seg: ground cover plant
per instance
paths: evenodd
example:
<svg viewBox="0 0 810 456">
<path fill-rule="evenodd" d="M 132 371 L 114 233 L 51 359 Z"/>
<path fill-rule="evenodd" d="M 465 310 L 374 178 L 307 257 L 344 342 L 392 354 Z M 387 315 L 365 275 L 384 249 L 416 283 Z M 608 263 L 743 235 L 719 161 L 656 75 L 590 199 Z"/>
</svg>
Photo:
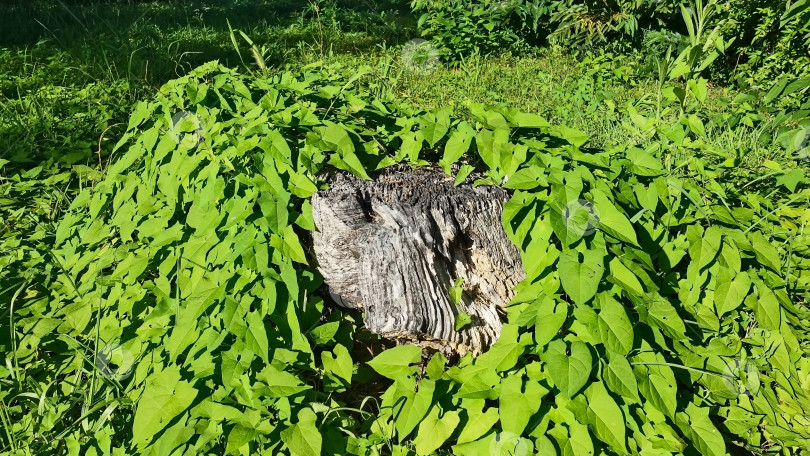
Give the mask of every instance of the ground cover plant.
<svg viewBox="0 0 810 456">
<path fill-rule="evenodd" d="M 157 87 L 124 77 L 99 78 L 92 64 L 48 47 L 49 64 L 24 50 L 6 50 L 4 66 L 32 69 L 28 76 L 10 70 L 2 106 L 14 115 L 0 167 L 0 428 L 0 453 L 15 454 L 471 454 L 637 454 L 802 454 L 808 449 L 808 314 L 810 267 L 807 80 L 786 77 L 746 91 L 718 86 L 700 68 L 707 55 L 696 51 L 645 62 L 603 48 L 573 54 L 559 47 L 515 55 L 465 58 L 457 67 L 412 55 L 403 47 L 339 50 L 335 47 L 354 27 L 329 22 L 330 13 L 346 19 L 353 10 L 313 3 L 324 19 L 285 29 L 301 43 L 287 61 L 273 62 L 277 49 L 245 22 L 218 23 L 222 62 L 192 61 Z M 462 185 L 503 185 L 512 195 L 504 210 L 503 228 L 521 252 L 526 275 L 507 311 L 502 338 L 486 354 L 450 359 L 412 345 L 397 345 L 364 331 L 361 314 L 336 308 L 322 292 L 308 240 L 314 227 L 309 199 L 336 170 L 367 178 L 394 164 L 439 167 Z M 86 79 L 55 84 L 50 69 L 81 63 Z M 316 9 L 290 8 L 314 19 Z M 140 101 L 120 107 L 115 98 Z"/>
<path fill-rule="evenodd" d="M 502 443 L 589 455 L 598 447 L 620 454 L 651 449 L 725 454 L 726 444 L 757 449 L 804 445 L 802 380 L 807 368 L 802 349 L 804 312 L 799 303 L 807 289 L 806 244 L 784 225 L 805 226 L 807 193 L 804 179 L 791 183 L 769 204 L 756 193 L 738 192 L 737 180 L 724 178 L 707 160 L 686 161 L 683 176 L 671 175 L 652 151 L 630 146 L 604 151 L 585 149 L 587 136 L 529 114 L 478 108 L 475 124 L 454 122 L 447 111 L 422 112 L 372 97 L 352 78 L 326 68 L 253 80 L 211 63 L 164 87 L 160 99 L 139 104 L 103 181 L 81 192 L 57 226 L 52 268 L 18 291 L 27 296 L 14 311 L 23 329 L 9 374 L 17 383 L 63 371 L 77 387 L 90 380 L 89 398 L 71 398 L 71 386 L 42 390 L 37 409 L 21 401 L 6 410 L 12 446 L 33 449 L 94 447 L 103 454 L 117 447 L 141 452 L 268 452 L 284 448 L 295 454 L 394 451 L 430 454 L 450 440 L 456 453 L 481 454 Z M 420 371 L 421 348 L 399 346 L 357 363 L 354 316 L 325 312 L 299 233 L 314 228 L 306 200 L 317 188 L 320 171 L 329 165 L 366 177 L 374 170 L 403 160 L 416 166 L 428 159 L 447 165 L 464 158 L 486 173 L 483 184 L 501 183 L 517 191 L 504 212 L 507 232 L 522 250 L 529 278 L 521 285 L 502 338 L 487 354 L 449 365 L 437 354 Z M 393 381 L 377 404 L 340 397 L 373 376 L 368 367 Z M 114 364 L 86 372 L 87 363 L 106 350 Z M 61 420 L 83 419 L 96 436 L 87 437 Z"/>
</svg>

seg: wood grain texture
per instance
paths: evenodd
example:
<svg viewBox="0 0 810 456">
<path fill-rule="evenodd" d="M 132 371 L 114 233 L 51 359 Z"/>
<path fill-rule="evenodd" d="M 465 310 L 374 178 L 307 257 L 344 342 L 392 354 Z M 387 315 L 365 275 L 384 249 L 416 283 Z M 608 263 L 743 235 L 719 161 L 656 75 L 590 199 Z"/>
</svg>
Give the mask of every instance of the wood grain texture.
<svg viewBox="0 0 810 456">
<path fill-rule="evenodd" d="M 482 186 L 474 189 L 469 183 L 455 188 L 451 178 L 435 168 L 419 168 L 415 170 L 405 167 L 386 171 L 371 182 L 340 174 L 331 178 L 329 190 L 319 192 L 312 197 L 314 219 L 318 229 L 313 235 L 313 245 L 318 267 L 333 298 L 340 306 L 364 310 L 366 328 L 387 338 L 411 341 L 447 352 L 462 353 L 469 351 L 479 353 L 497 340 L 502 326 L 499 310 L 504 308 L 513 297 L 513 288 L 524 276 L 518 250 L 506 237 L 501 223 L 503 203 L 509 198 L 507 192 L 499 187 Z M 456 317 L 462 312 L 472 316 L 472 324 L 458 331 L 454 329 Z M 450 291 L 458 278 L 463 279 L 461 300 L 456 305 L 450 297 Z"/>
</svg>

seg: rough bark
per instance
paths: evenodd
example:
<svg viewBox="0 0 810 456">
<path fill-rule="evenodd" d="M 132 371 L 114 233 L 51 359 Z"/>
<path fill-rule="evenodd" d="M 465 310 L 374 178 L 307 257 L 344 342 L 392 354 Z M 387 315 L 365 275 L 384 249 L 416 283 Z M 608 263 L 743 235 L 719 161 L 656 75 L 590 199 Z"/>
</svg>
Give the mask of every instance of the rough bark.
<svg viewBox="0 0 810 456">
<path fill-rule="evenodd" d="M 501 222 L 503 205 L 509 195 L 499 187 L 482 186 L 474 189 L 469 183 L 456 188 L 448 176 L 433 168 L 397 169 L 383 173 L 371 182 L 340 174 L 331 179 L 329 190 L 318 192 L 312 199 L 314 220 L 318 229 L 313 235 L 313 246 L 319 269 L 334 300 L 341 306 L 364 310 L 366 327 L 373 332 L 392 339 L 404 339 L 447 352 L 481 352 L 497 340 L 502 326 L 499 310 L 504 308 L 513 296 L 513 288 L 524 276 L 518 251 L 505 235 Z M 458 331 L 454 329 L 456 318 L 462 312 L 472 317 L 472 323 Z M 461 299 L 456 304 L 449 293 L 458 278 L 463 279 Z"/>
</svg>

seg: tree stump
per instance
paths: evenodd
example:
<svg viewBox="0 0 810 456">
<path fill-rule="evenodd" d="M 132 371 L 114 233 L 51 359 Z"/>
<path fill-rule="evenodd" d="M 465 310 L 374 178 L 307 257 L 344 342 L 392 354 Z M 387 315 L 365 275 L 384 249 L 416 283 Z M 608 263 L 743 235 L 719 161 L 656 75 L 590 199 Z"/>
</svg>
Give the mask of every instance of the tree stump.
<svg viewBox="0 0 810 456">
<path fill-rule="evenodd" d="M 514 295 L 513 287 L 525 277 L 518 249 L 507 239 L 502 224 L 503 205 L 509 196 L 503 188 L 489 186 L 473 187 L 468 183 L 455 187 L 451 178 L 435 168 L 398 168 L 384 172 L 372 182 L 339 173 L 330 179 L 330 188 L 315 194 L 312 199 L 313 215 L 317 230 L 313 235 L 313 247 L 318 266 L 333 299 L 342 307 L 364 310 L 364 323 L 369 330 L 386 338 L 409 341 L 447 353 L 480 353 L 496 341 L 502 328 L 501 314 Z M 470 316 L 470 323 L 456 331 L 457 317 Z"/>
</svg>

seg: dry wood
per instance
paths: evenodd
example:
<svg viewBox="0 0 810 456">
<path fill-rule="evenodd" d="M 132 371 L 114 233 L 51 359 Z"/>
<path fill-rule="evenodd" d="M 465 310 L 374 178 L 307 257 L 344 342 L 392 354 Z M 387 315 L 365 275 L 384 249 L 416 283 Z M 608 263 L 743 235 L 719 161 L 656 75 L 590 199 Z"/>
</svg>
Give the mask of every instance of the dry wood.
<svg viewBox="0 0 810 456">
<path fill-rule="evenodd" d="M 504 308 L 513 296 L 513 288 L 524 276 L 518 250 L 506 237 L 501 223 L 503 204 L 509 196 L 502 188 L 487 186 L 475 188 L 468 184 L 454 188 L 452 179 L 434 168 L 396 169 L 384 172 L 371 182 L 340 174 L 331 179 L 329 190 L 318 192 L 312 199 L 314 220 L 318 229 L 313 235 L 313 246 L 319 269 L 333 298 L 339 305 L 365 311 L 365 324 L 370 331 L 391 339 L 408 340 L 447 352 L 481 352 L 497 340 L 502 326 L 499 310 Z M 472 317 L 472 324 L 457 331 L 453 328 L 457 317 L 462 312 Z M 458 278 L 463 279 L 461 300 L 455 304 L 449 293 Z"/>
</svg>

